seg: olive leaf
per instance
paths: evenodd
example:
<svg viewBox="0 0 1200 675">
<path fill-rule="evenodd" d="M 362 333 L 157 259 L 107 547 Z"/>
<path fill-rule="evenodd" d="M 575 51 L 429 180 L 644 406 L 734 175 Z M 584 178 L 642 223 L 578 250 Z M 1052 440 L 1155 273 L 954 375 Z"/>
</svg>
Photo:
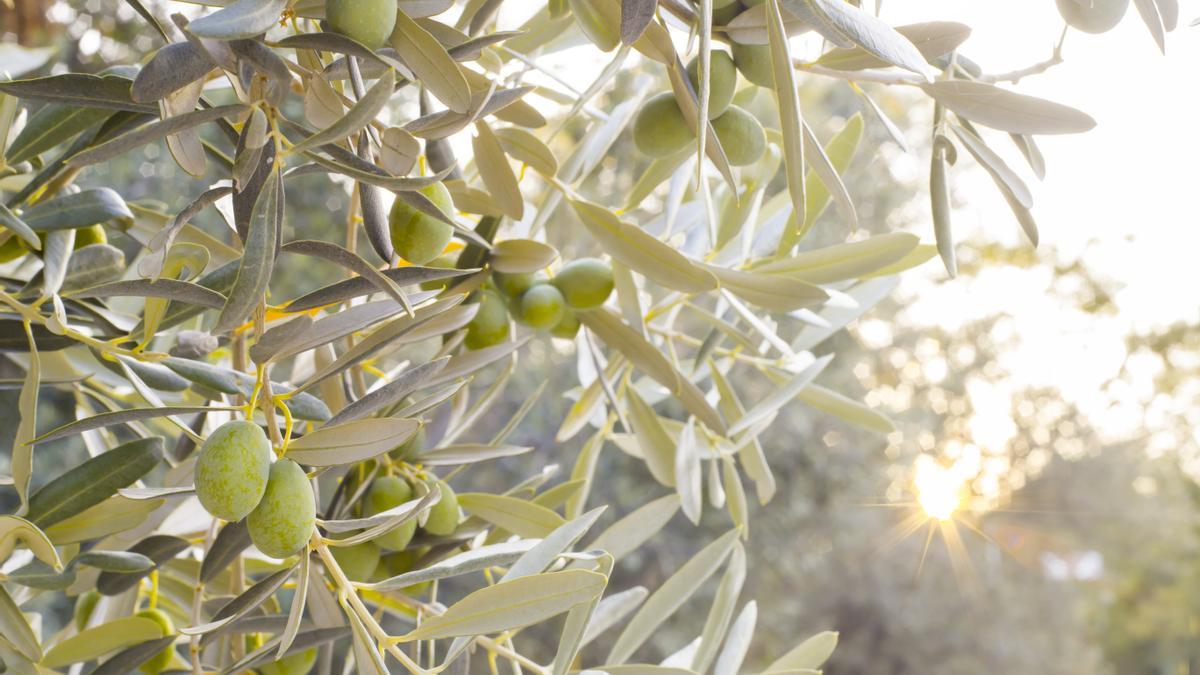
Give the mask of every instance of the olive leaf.
<svg viewBox="0 0 1200 675">
<path fill-rule="evenodd" d="M 448 608 L 442 615 L 428 618 L 419 627 L 399 638 L 408 641 L 487 634 L 518 628 L 539 622 L 566 611 L 577 604 L 591 600 L 603 590 L 607 579 L 603 575 L 584 570 L 568 570 L 524 577 L 496 584 L 474 592 Z"/>
<path fill-rule="evenodd" d="M 72 156 L 68 161 L 69 165 L 80 168 L 110 160 L 144 144 L 182 133 L 201 125 L 238 114 L 245 110 L 245 105 L 234 104 L 203 110 L 198 110 L 168 117 L 117 137 Z"/>
<path fill-rule="evenodd" d="M 136 103 L 131 98 L 131 79 L 116 75 L 96 75 L 69 73 L 39 78 L 0 82 L 0 92 L 19 98 L 39 100 L 76 106 L 145 113 L 153 113 L 157 110 L 152 105 Z"/>
<path fill-rule="evenodd" d="M 962 80 L 941 80 L 923 85 L 922 89 L 937 102 L 955 113 L 969 120 L 998 130 L 1021 134 L 1065 134 L 1086 132 L 1095 126 L 1095 120 L 1085 113 L 1071 107 L 1034 97 L 1009 91 L 991 84 Z"/>
<path fill-rule="evenodd" d="M 323 427 L 292 441 L 288 448 L 288 457 L 300 463 L 315 466 L 329 466 L 355 463 L 389 451 L 401 445 L 416 432 L 420 425 L 417 420 L 396 418 L 367 418 Z"/>
<path fill-rule="evenodd" d="M 118 489 L 128 486 L 146 474 L 158 464 L 162 456 L 163 440 L 158 436 L 130 442 L 108 451 L 85 462 L 48 483 L 31 496 L 26 516 L 30 522 L 45 528 L 78 514 L 116 494 Z"/>
<path fill-rule="evenodd" d="M 157 622 L 147 618 L 131 616 L 112 620 L 99 626 L 86 629 L 60 642 L 46 652 L 41 664 L 48 668 L 60 668 L 72 664 L 91 660 L 117 650 L 151 640 L 158 640 L 163 637 L 163 631 Z"/>
<path fill-rule="evenodd" d="M 21 218 L 29 228 L 35 231 L 49 231 L 73 229 L 85 227 L 114 220 L 121 221 L 132 221 L 133 215 L 123 198 L 111 188 L 94 188 L 39 202 L 22 213 Z"/>
<path fill-rule="evenodd" d="M 200 37 L 222 40 L 229 40 L 253 37 L 268 30 L 278 22 L 282 13 L 288 4 L 287 0 L 238 0 L 213 13 L 188 23 L 188 32 Z"/>
<path fill-rule="evenodd" d="M 629 620 L 611 648 L 605 662 L 616 665 L 625 662 L 654 632 L 656 628 L 680 607 L 716 570 L 724 561 L 737 542 L 738 531 L 734 529 L 726 533 L 702 549 L 661 585 L 642 605 L 634 616 Z"/>
<path fill-rule="evenodd" d="M 399 57 L 432 93 L 453 112 L 464 113 L 470 108 L 471 94 L 467 81 L 454 60 L 436 38 L 401 10 L 397 15 L 395 27 L 390 42 Z"/>
<path fill-rule="evenodd" d="M 29 118 L 25 126 L 13 140 L 6 152 L 7 163 L 14 164 L 29 160 L 90 129 L 99 125 L 113 114 L 112 109 L 81 107 L 65 104 L 51 103 L 42 107 Z"/>
<path fill-rule="evenodd" d="M 278 172 L 274 172 L 265 182 L 255 203 L 243 254 L 234 284 L 213 328 L 214 333 L 225 333 L 240 325 L 263 299 L 272 273 L 278 232 L 283 216 L 284 205 L 282 180 Z"/>
</svg>

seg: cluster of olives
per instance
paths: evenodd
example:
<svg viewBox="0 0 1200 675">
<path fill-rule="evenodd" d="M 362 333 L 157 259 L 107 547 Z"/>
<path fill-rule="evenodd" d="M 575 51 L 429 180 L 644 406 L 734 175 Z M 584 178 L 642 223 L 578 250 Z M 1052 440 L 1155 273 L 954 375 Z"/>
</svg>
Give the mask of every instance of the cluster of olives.
<svg viewBox="0 0 1200 675">
<path fill-rule="evenodd" d="M 743 166 L 756 162 L 766 151 L 766 134 L 760 122 L 749 112 L 733 103 L 739 72 L 754 85 L 770 86 L 774 80 L 768 45 L 733 44 L 732 54 L 721 49 L 710 52 L 708 117 L 731 166 Z M 695 135 L 686 121 L 673 92 L 665 92 L 650 98 L 639 112 L 634 123 L 633 138 L 638 150 L 654 158 L 664 158 L 675 154 L 694 141 Z M 699 57 L 688 63 L 687 72 L 693 88 L 699 91 Z"/>
<path fill-rule="evenodd" d="M 229 521 L 238 521 L 246 517 L 250 536 L 256 547 L 265 554 L 277 558 L 287 557 L 303 549 L 309 540 L 315 521 L 315 500 L 311 485 L 303 469 L 293 461 L 285 458 L 272 463 L 272 450 L 270 442 L 261 428 L 251 421 L 231 421 L 218 428 L 203 442 L 195 471 L 196 493 L 202 505 L 213 516 Z"/>
<path fill-rule="evenodd" d="M 575 312 L 596 307 L 606 302 L 614 287 L 613 271 L 608 264 L 596 258 L 582 258 L 565 264 L 552 279 L 540 272 L 512 274 L 495 272 L 479 294 L 479 309 L 468 327 L 465 343 L 469 349 L 479 349 L 498 344 L 508 338 L 510 333 L 509 316 L 535 329 L 549 332 L 553 337 L 573 339 L 580 325 Z"/>
</svg>

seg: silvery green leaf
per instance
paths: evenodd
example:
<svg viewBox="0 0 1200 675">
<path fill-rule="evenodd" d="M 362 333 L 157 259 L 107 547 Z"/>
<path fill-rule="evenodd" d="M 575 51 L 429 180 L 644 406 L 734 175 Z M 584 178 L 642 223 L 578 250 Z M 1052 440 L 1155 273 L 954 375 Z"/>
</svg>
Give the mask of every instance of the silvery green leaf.
<svg viewBox="0 0 1200 675">
<path fill-rule="evenodd" d="M 691 661 L 691 670 L 700 673 L 706 673 L 716 658 L 732 619 L 738 597 L 743 586 L 747 572 L 745 551 L 740 543 L 735 547 L 726 564 L 726 569 L 719 584 L 702 631 L 699 644 Z M 727 462 L 726 466 L 733 465 Z"/>
<path fill-rule="evenodd" d="M 329 466 L 355 463 L 387 452 L 401 445 L 416 432 L 420 425 L 417 420 L 400 418 L 367 418 L 344 423 L 334 426 L 325 426 L 292 441 L 288 447 L 288 457 L 299 463 L 314 466 Z"/>
<path fill-rule="evenodd" d="M 341 140 L 366 126 L 378 115 L 392 95 L 395 85 L 395 72 L 389 69 L 340 119 L 320 131 L 309 136 L 293 146 L 290 152 L 299 153 Z"/>
<path fill-rule="evenodd" d="M 145 144 L 185 132 L 201 125 L 238 114 L 245 110 L 245 106 L 241 104 L 229 105 L 177 114 L 126 133 L 72 156 L 68 161 L 69 165 L 80 168 L 111 160 Z"/>
<path fill-rule="evenodd" d="M 415 584 L 462 575 L 493 567 L 505 566 L 514 562 L 539 543 L 538 539 L 522 539 L 502 543 L 487 545 L 465 551 L 413 571 L 404 573 L 379 582 L 364 585 L 362 588 L 384 592 L 407 587 Z"/>
<path fill-rule="evenodd" d="M 825 631 L 809 638 L 770 664 L 763 672 L 768 673 L 801 670 L 815 670 L 821 667 L 832 654 L 838 642 L 838 633 L 830 631 Z"/>
<path fill-rule="evenodd" d="M 752 600 L 745 605 L 730 629 L 723 648 L 714 667 L 713 675 L 737 675 L 741 670 L 742 663 L 750 645 L 757 618 L 757 603 Z"/>
<path fill-rule="evenodd" d="M 466 79 L 456 63 L 437 39 L 403 12 L 398 12 L 395 28 L 391 38 L 391 44 L 399 57 L 410 69 L 428 90 L 453 112 L 464 113 L 471 107 L 471 91 Z"/>
<path fill-rule="evenodd" d="M 672 615 L 716 570 L 724 561 L 735 544 L 739 533 L 736 529 L 728 532 L 708 545 L 682 566 L 656 590 L 629 621 L 611 648 L 605 662 L 616 665 L 622 664 L 649 638 L 654 634 L 659 625 Z"/>
<path fill-rule="evenodd" d="M 1094 119 L 1079 110 L 1060 104 L 1027 95 L 1015 93 L 991 84 L 962 80 L 940 80 L 922 85 L 923 90 L 944 107 L 973 122 L 1003 131 L 1022 134 L 1064 134 L 1085 132 L 1093 128 L 1096 124 Z"/>
<path fill-rule="evenodd" d="M 152 105 L 135 103 L 131 98 L 130 91 L 132 83 L 129 78 L 113 75 L 97 75 L 71 73 L 38 78 L 0 82 L 0 92 L 19 98 L 69 104 L 75 106 L 120 110 L 141 113 L 153 113 L 157 110 Z"/>
<path fill-rule="evenodd" d="M 952 51 L 964 42 L 971 35 L 971 28 L 963 23 L 944 21 L 935 21 L 901 26 L 897 26 L 894 30 L 909 40 L 927 61 L 931 61 Z M 878 58 L 860 47 L 834 49 L 822 55 L 814 64 L 824 67 L 847 71 L 881 68 L 890 65 L 888 61 Z"/>
<path fill-rule="evenodd" d="M 562 525 L 550 533 L 540 542 L 511 565 L 499 582 L 541 573 L 561 554 L 572 546 L 586 533 L 607 507 L 600 506 Z"/>
<path fill-rule="evenodd" d="M 925 58 L 909 39 L 881 20 L 863 9 L 838 0 L 783 0 L 783 4 L 797 16 L 808 23 L 824 37 L 840 47 L 857 46 L 883 61 L 927 78 L 928 67 Z"/>
<path fill-rule="evenodd" d="M 784 406 L 796 398 L 803 389 L 816 378 L 833 359 L 833 354 L 828 354 L 819 358 L 813 363 L 796 374 L 780 387 L 746 411 L 739 419 L 730 426 L 728 435 L 732 437 L 756 425 L 763 420 L 774 415 Z"/>
<path fill-rule="evenodd" d="M 22 213 L 21 218 L 30 229 L 37 231 L 47 231 L 73 229 L 85 227 L 114 220 L 128 222 L 133 220 L 133 215 L 126 203 L 114 190 L 107 188 L 95 188 L 81 191 L 74 194 L 69 194 L 39 202 Z"/>
<path fill-rule="evenodd" d="M 204 77 L 216 67 L 207 54 L 191 42 L 170 43 L 160 49 L 155 54 L 138 73 L 131 86 L 131 99 L 138 103 L 151 103 L 162 99 L 172 93 Z"/>
<path fill-rule="evenodd" d="M 568 570 L 523 577 L 489 586 L 470 594 L 447 609 L 442 615 L 428 618 L 416 629 L 400 637 L 404 641 L 410 641 L 495 633 L 535 624 L 562 613 L 576 605 L 590 600 L 602 592 L 607 581 L 606 576 L 585 570 Z"/>
<path fill-rule="evenodd" d="M 188 32 L 200 37 L 227 40 L 250 38 L 267 31 L 279 22 L 282 13 L 288 5 L 288 0 L 239 0 L 213 13 L 188 23 Z"/>
<path fill-rule="evenodd" d="M 9 164 L 16 164 L 29 160 L 91 128 L 98 126 L 113 114 L 111 109 L 82 107 L 67 104 L 49 103 L 30 116 L 21 132 L 14 138 L 7 151 L 6 159 Z"/>
<path fill-rule="evenodd" d="M 659 533 L 680 509 L 680 497 L 674 493 L 645 504 L 611 525 L 588 545 L 588 548 L 607 551 L 618 561 Z"/>
<path fill-rule="evenodd" d="M 40 527 L 48 527 L 80 513 L 114 495 L 119 488 L 127 487 L 153 469 L 161 461 L 163 441 L 159 436 L 129 442 L 92 458 L 46 484 L 30 497 L 26 519 Z"/>
<path fill-rule="evenodd" d="M 263 302 L 273 268 L 278 231 L 283 218 L 284 202 L 282 179 L 276 170 L 265 182 L 255 203 L 236 280 L 212 330 L 214 334 L 227 333 L 243 323 L 259 303 Z"/>
</svg>

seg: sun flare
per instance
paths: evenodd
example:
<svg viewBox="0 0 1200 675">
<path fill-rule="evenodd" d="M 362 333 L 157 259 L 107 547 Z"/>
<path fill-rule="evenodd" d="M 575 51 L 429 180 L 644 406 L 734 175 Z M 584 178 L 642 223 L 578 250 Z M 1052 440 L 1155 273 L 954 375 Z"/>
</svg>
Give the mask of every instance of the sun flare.
<svg viewBox="0 0 1200 675">
<path fill-rule="evenodd" d="M 962 480 L 950 470 L 931 462 L 918 464 L 914 482 L 920 507 L 932 519 L 943 521 L 950 520 L 961 503 Z"/>
</svg>

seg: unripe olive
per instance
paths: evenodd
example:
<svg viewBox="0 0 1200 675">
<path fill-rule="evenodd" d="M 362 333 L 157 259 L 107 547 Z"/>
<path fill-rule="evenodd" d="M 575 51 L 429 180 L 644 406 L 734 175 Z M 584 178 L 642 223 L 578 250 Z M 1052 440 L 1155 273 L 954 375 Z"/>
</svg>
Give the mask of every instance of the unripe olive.
<svg viewBox="0 0 1200 675">
<path fill-rule="evenodd" d="M 257 506 L 265 491 L 271 466 L 271 445 L 262 429 L 251 421 L 239 420 L 226 423 L 211 433 L 202 445 L 195 470 L 195 489 L 200 502 L 210 514 L 228 521 L 238 521 L 245 517 Z"/>
<path fill-rule="evenodd" d="M 769 45 L 753 45 L 734 43 L 732 47 L 733 60 L 737 68 L 746 79 L 755 84 L 768 87 L 774 86 L 773 69 Z"/>
<path fill-rule="evenodd" d="M 578 332 L 580 326 L 580 322 L 576 313 L 572 310 L 568 309 L 564 313 L 562 318 L 557 325 L 550 330 L 553 337 L 569 340 L 573 340 Z"/>
<path fill-rule="evenodd" d="M 425 265 L 428 267 L 443 269 L 452 269 L 456 266 L 457 260 L 457 253 L 444 253 Z M 434 279 L 436 280 L 427 281 L 420 283 L 420 289 L 428 291 L 441 290 L 448 285 L 447 279 Z"/>
<path fill-rule="evenodd" d="M 453 229 L 449 224 L 418 210 L 397 197 L 390 211 L 389 226 L 393 245 L 400 256 L 414 265 L 426 265 L 441 255 L 452 237 Z M 438 182 L 420 189 L 419 192 L 427 198 L 445 214 L 449 215 L 453 213 L 454 206 L 450 193 L 443 183 Z"/>
<path fill-rule="evenodd" d="M 612 292 L 614 285 L 612 268 L 607 262 L 593 258 L 581 258 L 568 263 L 556 274 L 553 283 L 562 293 L 567 304 L 573 309 L 587 309 L 603 304 Z"/>
<path fill-rule="evenodd" d="M 426 431 L 423 425 L 412 435 L 404 443 L 390 451 L 389 455 L 394 459 L 401 460 L 409 460 L 415 458 L 424 448 L 426 437 Z"/>
<path fill-rule="evenodd" d="M 19 237 L 13 234 L 0 246 L 0 263 L 6 263 L 22 257 L 28 253 L 27 248 Z"/>
<path fill-rule="evenodd" d="M 734 166 L 742 166 L 754 163 L 763 156 L 766 149 L 766 135 L 761 123 L 745 110 L 736 106 L 731 106 L 724 114 L 712 122 L 713 128 L 730 164 Z"/>
<path fill-rule="evenodd" d="M 464 341 L 468 349 L 481 349 L 501 343 L 508 338 L 510 329 L 508 313 L 503 299 L 493 291 L 485 291 L 480 294 L 479 309 L 468 326 L 468 331 Z"/>
<path fill-rule="evenodd" d="M 371 516 L 391 509 L 413 498 L 413 489 L 404 479 L 393 476 L 387 476 L 374 480 L 365 498 L 364 516 Z M 396 551 L 403 550 L 411 540 L 416 530 L 417 518 L 411 518 L 396 528 L 374 540 L 378 546 L 388 550 Z"/>
<path fill-rule="evenodd" d="M 548 330 L 554 327 L 560 321 L 565 310 L 565 301 L 562 294 L 554 285 L 543 284 L 532 287 L 521 296 L 520 305 L 520 315 L 523 322 L 536 329 Z"/>
<path fill-rule="evenodd" d="M 397 12 L 397 0 L 326 0 L 325 11 L 330 28 L 335 32 L 340 33 L 357 41 L 371 49 L 377 49 L 383 46 L 391 34 L 396 20 Z"/>
<path fill-rule="evenodd" d="M 335 547 L 330 548 L 332 555 L 347 578 L 353 581 L 364 582 L 369 581 L 380 559 L 381 553 L 379 547 L 373 542 L 366 542 L 355 545 Z"/>
<path fill-rule="evenodd" d="M 726 25 L 744 11 L 744 8 L 739 4 L 735 2 L 723 7 L 718 8 L 714 7 L 713 14 L 713 25 L 720 26 Z"/>
<path fill-rule="evenodd" d="M 247 521 L 249 533 L 254 544 L 263 553 L 274 558 L 285 558 L 304 548 L 310 538 L 315 521 L 315 501 L 311 485 L 302 468 L 292 460 L 280 459 L 271 466 L 267 487 L 260 503 L 249 515 Z"/>
<path fill-rule="evenodd" d="M 715 50 L 710 53 L 710 91 L 708 115 L 709 119 L 714 119 L 722 114 L 731 103 L 736 89 L 737 71 L 734 63 L 729 53 L 719 50 Z M 700 89 L 699 78 L 699 55 L 687 65 L 688 77 L 698 97 Z"/>
<path fill-rule="evenodd" d="M 74 245 L 74 249 L 79 249 L 92 244 L 103 244 L 108 242 L 106 232 L 103 226 L 98 224 L 89 227 L 76 229 Z"/>
<path fill-rule="evenodd" d="M 1125 15 L 1129 4 L 1129 0 L 1057 0 L 1057 7 L 1063 19 L 1072 27 L 1088 33 L 1103 33 L 1115 27 Z"/>
<path fill-rule="evenodd" d="M 384 568 L 383 578 L 394 577 L 414 570 L 419 559 L 429 551 L 429 547 L 421 547 L 419 548 L 411 548 L 384 557 L 382 564 Z M 428 589 L 431 583 L 427 581 L 402 588 L 401 590 L 410 595 L 417 595 Z"/>
<path fill-rule="evenodd" d="M 435 482 L 440 491 L 440 500 L 430 508 L 423 529 L 430 534 L 440 536 L 446 536 L 451 534 L 456 530 L 460 516 L 457 496 L 446 482 L 440 480 Z"/>
<path fill-rule="evenodd" d="M 664 92 L 649 99 L 638 113 L 634 123 L 633 139 L 636 147 L 642 152 L 650 157 L 661 158 L 672 155 L 687 145 L 695 137 L 688 125 L 672 93 Z"/>
<path fill-rule="evenodd" d="M 149 660 L 142 664 L 139 668 L 142 672 L 155 675 L 165 669 L 171 662 L 174 650 L 172 645 L 168 645 L 160 652 L 156 654 Z M 175 633 L 175 628 L 169 616 L 160 609 L 146 609 L 136 613 L 137 617 L 149 619 L 159 625 L 164 637 Z"/>
<path fill-rule="evenodd" d="M 527 290 L 533 286 L 547 281 L 545 274 L 541 272 L 521 273 L 512 273 L 492 272 L 492 278 L 497 289 L 511 298 L 519 297 Z"/>
<path fill-rule="evenodd" d="M 280 660 L 256 667 L 260 675 L 307 675 L 314 667 L 318 654 L 317 649 L 313 647 L 304 651 L 289 655 Z"/>
<path fill-rule="evenodd" d="M 99 593 L 95 590 L 89 590 L 79 595 L 75 603 L 73 615 L 76 630 L 81 631 L 85 629 L 99 599 Z"/>
</svg>

